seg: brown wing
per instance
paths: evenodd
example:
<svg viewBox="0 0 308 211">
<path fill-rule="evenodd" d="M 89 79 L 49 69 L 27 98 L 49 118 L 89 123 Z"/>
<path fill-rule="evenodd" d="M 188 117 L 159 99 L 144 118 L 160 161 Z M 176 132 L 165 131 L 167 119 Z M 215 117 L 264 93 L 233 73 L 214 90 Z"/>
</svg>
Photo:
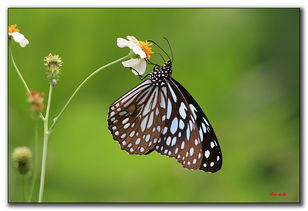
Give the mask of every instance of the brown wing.
<svg viewBox="0 0 308 211">
<path fill-rule="evenodd" d="M 166 86 L 162 90 L 166 100 L 167 109 L 166 114 L 162 119 L 165 121 L 165 125 L 162 131 L 162 134 L 157 145 L 156 144 L 155 150 L 162 154 L 167 156 L 176 158 L 185 168 L 192 169 L 199 169 L 201 164 L 202 158 L 202 147 L 198 132 L 196 125 L 196 120 L 192 114 L 183 95 L 179 92 L 173 84 L 166 80 Z"/>
</svg>

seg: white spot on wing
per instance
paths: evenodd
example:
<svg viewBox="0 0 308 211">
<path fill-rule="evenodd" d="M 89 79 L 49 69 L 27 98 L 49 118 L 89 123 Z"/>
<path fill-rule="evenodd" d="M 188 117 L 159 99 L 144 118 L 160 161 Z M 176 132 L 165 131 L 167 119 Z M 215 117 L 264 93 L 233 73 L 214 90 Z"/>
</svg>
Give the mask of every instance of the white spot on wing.
<svg viewBox="0 0 308 211">
<path fill-rule="evenodd" d="M 137 146 L 139 144 L 141 139 L 139 138 L 138 138 L 135 143 Z"/>
<path fill-rule="evenodd" d="M 147 126 L 147 128 L 150 128 L 152 126 L 154 114 L 154 111 L 153 111 L 150 116 Z"/>
<path fill-rule="evenodd" d="M 169 83 L 167 83 L 172 96 L 174 102 L 177 102 L 177 98 L 172 88 Z"/>
<path fill-rule="evenodd" d="M 172 111 L 172 105 L 170 99 L 168 99 L 168 103 L 167 107 L 168 105 L 167 112 L 167 119 L 169 119 L 171 115 Z"/>
<path fill-rule="evenodd" d="M 199 132 L 199 134 L 201 142 L 203 141 L 203 133 L 200 127 Z"/>
<path fill-rule="evenodd" d="M 188 105 L 190 106 L 192 113 L 195 119 L 197 118 L 196 113 L 197 110 L 196 109 L 193 104 Z"/>
<path fill-rule="evenodd" d="M 188 126 L 187 128 L 186 133 L 186 137 L 188 141 L 190 137 L 190 130 Z"/>
<path fill-rule="evenodd" d="M 182 118 L 185 119 L 186 117 L 186 113 L 185 108 L 187 111 L 187 109 L 184 103 L 182 101 L 179 109 L 179 112 Z"/>
<path fill-rule="evenodd" d="M 163 135 L 165 135 L 168 129 L 169 128 L 165 127 L 164 128 L 162 132 Z"/>
<path fill-rule="evenodd" d="M 124 129 L 127 129 L 130 125 L 130 123 L 128 123 L 124 125 Z"/>
<path fill-rule="evenodd" d="M 166 108 L 166 105 L 164 95 L 165 93 L 165 97 L 167 93 L 166 91 L 166 87 L 162 87 L 162 91 L 163 93 L 161 93 L 161 98 L 160 105 L 162 108 Z"/>
<path fill-rule="evenodd" d="M 171 146 L 174 146 L 176 143 L 177 137 L 173 137 L 172 141 Z"/>
<path fill-rule="evenodd" d="M 209 124 L 205 118 L 203 117 L 204 122 L 209 126 Z"/>
<path fill-rule="evenodd" d="M 178 121 L 177 117 L 175 117 L 172 122 L 171 125 L 170 132 L 173 134 L 175 134 L 176 130 L 177 132 L 178 125 Z"/>
<path fill-rule="evenodd" d="M 183 140 L 181 144 L 181 149 L 184 149 L 185 145 L 185 142 Z"/>
<path fill-rule="evenodd" d="M 189 152 L 190 154 L 191 157 L 194 153 L 194 149 L 195 148 L 191 147 Z"/>
<path fill-rule="evenodd" d="M 147 121 L 148 117 L 147 115 L 142 121 L 140 127 L 142 132 L 144 132 Z"/>
<path fill-rule="evenodd" d="M 122 124 L 126 124 L 129 120 L 129 118 L 125 118 L 122 122 Z"/>
<path fill-rule="evenodd" d="M 179 122 L 179 127 L 180 129 L 184 129 L 184 123 L 181 118 Z"/>
<path fill-rule="evenodd" d="M 156 87 L 154 92 L 154 96 L 152 108 L 153 109 L 156 105 L 158 97 L 158 87 Z"/>
</svg>

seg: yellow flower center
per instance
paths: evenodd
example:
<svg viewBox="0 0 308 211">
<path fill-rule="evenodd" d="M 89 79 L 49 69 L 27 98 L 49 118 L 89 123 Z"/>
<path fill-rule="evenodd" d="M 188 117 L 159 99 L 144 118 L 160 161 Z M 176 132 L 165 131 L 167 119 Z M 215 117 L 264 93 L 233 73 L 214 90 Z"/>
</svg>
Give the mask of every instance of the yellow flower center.
<svg viewBox="0 0 308 211">
<path fill-rule="evenodd" d="M 13 24 L 15 25 L 12 25 L 8 27 L 8 31 L 9 33 L 20 32 L 20 31 L 17 27 L 16 29 L 17 25 L 18 24 Z"/>
<path fill-rule="evenodd" d="M 146 56 L 146 59 L 149 59 L 151 54 L 155 53 L 153 52 L 151 47 L 149 46 L 152 46 L 153 43 L 146 41 L 147 42 L 141 41 L 139 41 L 139 45 L 143 52 L 145 52 Z"/>
</svg>

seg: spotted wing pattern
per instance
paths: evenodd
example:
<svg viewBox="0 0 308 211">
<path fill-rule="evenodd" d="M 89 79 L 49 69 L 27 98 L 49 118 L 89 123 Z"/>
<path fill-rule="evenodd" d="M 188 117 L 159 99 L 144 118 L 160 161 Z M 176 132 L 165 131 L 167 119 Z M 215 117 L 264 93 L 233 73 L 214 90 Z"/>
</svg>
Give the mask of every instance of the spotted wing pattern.
<svg viewBox="0 0 308 211">
<path fill-rule="evenodd" d="M 166 109 L 166 105 L 164 99 L 162 102 L 162 87 L 153 85 L 150 80 L 147 80 L 142 83 L 118 99 L 110 106 L 108 120 L 108 127 L 112 134 L 114 139 L 120 143 L 121 148 L 131 154 L 146 154 L 152 151 L 152 149 L 157 143 L 160 137 L 163 123 L 162 117 L 165 115 Z"/>
<path fill-rule="evenodd" d="M 175 79 L 171 78 L 172 82 L 182 94 L 184 96 L 189 108 L 195 120 L 195 124 L 199 135 L 199 139 L 202 144 L 202 160 L 201 164 L 199 168 L 204 171 L 215 172 L 221 168 L 222 164 L 222 155 L 218 140 L 212 127 L 209 121 L 202 110 L 198 104 L 185 88 L 179 83 Z"/>
<path fill-rule="evenodd" d="M 162 130 L 161 136 L 155 149 L 159 153 L 167 156 L 176 158 L 185 168 L 192 169 L 199 169 L 202 159 L 202 146 L 199 137 L 198 129 L 196 125 L 196 119 L 193 114 L 190 110 L 188 105 L 184 97 L 173 83 L 166 79 L 167 88 L 162 91 L 165 97 L 167 108 L 166 115 L 163 116 L 163 120 L 165 123 L 164 127 Z"/>
</svg>

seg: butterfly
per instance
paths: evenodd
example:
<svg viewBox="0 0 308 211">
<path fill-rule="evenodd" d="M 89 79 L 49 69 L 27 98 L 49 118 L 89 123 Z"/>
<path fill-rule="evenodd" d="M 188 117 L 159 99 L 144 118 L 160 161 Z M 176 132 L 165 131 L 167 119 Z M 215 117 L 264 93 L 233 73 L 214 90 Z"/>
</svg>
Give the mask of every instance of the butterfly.
<svg viewBox="0 0 308 211">
<path fill-rule="evenodd" d="M 175 158 L 185 168 L 193 170 L 198 169 L 208 172 L 216 172 L 222 167 L 222 153 L 217 138 L 211 125 L 201 108 L 185 88 L 171 76 L 172 72 L 172 60 L 165 61 L 163 66 L 155 65 L 152 72 L 148 74 L 149 78 L 144 81 L 118 99 L 110 106 L 108 116 L 108 127 L 112 135 L 114 140 L 118 141 L 122 149 L 131 154 L 145 155 L 155 151 L 163 155 Z"/>
</svg>

